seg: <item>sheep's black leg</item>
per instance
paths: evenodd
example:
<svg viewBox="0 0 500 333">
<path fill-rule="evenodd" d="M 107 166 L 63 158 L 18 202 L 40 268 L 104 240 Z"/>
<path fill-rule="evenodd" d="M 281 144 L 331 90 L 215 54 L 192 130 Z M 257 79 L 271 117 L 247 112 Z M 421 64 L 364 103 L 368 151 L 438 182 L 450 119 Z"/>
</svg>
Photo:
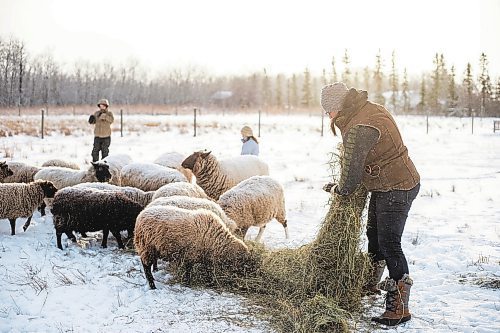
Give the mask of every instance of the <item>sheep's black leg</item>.
<svg viewBox="0 0 500 333">
<path fill-rule="evenodd" d="M 153 271 L 156 271 L 154 272 L 158 271 L 158 257 L 154 256 L 156 257 L 153 260 Z"/>
<path fill-rule="evenodd" d="M 151 289 L 156 289 L 156 287 L 154 283 L 154 279 L 151 270 L 151 264 L 145 264 L 143 261 L 143 266 L 146 278 Z"/>
<path fill-rule="evenodd" d="M 109 229 L 103 229 L 103 234 L 102 245 L 101 243 L 102 248 L 107 248 L 107 240 L 109 233 Z"/>
<path fill-rule="evenodd" d="M 65 232 L 66 235 L 69 240 L 70 238 L 73 243 L 76 243 L 77 239 L 76 241 L 76 236 L 72 233 L 74 232 Z"/>
<path fill-rule="evenodd" d="M 61 232 L 57 230 L 56 230 L 57 246 L 60 250 L 63 250 L 62 245 L 61 239 L 62 233 L 63 232 Z"/>
<path fill-rule="evenodd" d="M 15 227 L 16 219 L 9 219 L 11 228 L 11 235 L 15 235 Z"/>
<path fill-rule="evenodd" d="M 124 247 L 119 230 L 112 230 L 111 232 L 116 239 L 118 244 L 119 249 L 124 249 Z"/>
<path fill-rule="evenodd" d="M 133 239 L 134 235 L 134 229 L 127 229 L 127 235 L 129 239 Z"/>
<path fill-rule="evenodd" d="M 88 237 L 86 233 L 87 232 L 82 232 L 80 233 L 82 238 L 87 238 Z"/>
<path fill-rule="evenodd" d="M 28 227 L 29 227 L 31 222 L 32 216 L 29 216 L 27 220 L 23 226 L 23 230 L 26 231 Z"/>
<path fill-rule="evenodd" d="M 41 206 L 40 204 L 39 210 L 41 214 L 41 216 L 45 216 L 45 210 L 46 206 L 45 202 L 42 202 Z"/>
</svg>

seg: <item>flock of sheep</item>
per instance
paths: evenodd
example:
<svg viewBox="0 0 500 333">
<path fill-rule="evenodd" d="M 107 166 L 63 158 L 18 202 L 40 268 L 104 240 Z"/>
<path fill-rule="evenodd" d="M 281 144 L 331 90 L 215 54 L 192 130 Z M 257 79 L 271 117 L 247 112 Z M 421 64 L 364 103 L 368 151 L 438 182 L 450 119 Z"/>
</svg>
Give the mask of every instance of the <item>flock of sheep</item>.
<svg viewBox="0 0 500 333">
<path fill-rule="evenodd" d="M 157 269 L 157 260 L 175 261 L 180 260 L 189 267 L 197 263 L 214 262 L 230 270 L 242 270 L 250 265 L 250 252 L 243 240 L 250 226 L 261 227 L 255 241 L 260 241 L 266 224 L 274 218 L 283 225 L 287 239 L 288 235 L 283 188 L 277 181 L 270 177 L 267 164 L 257 157 L 245 155 L 219 161 L 211 152 L 199 151 L 187 157 L 175 152 L 163 154 L 152 163 L 136 163 L 127 155 L 114 155 L 92 163 L 87 170 L 81 170 L 73 163 L 61 160 L 51 160 L 38 167 L 16 162 L 0 162 L 0 219 L 9 219 L 11 226 L 11 234 L 15 236 L 15 223 L 17 218 L 28 218 L 23 227 L 24 231 L 28 229 L 33 213 L 39 208 L 44 215 L 46 206 L 50 208 L 53 218 L 58 248 L 62 250 L 62 235 L 76 243 L 76 232 L 86 239 L 88 232 L 103 231 L 102 248 L 106 248 L 109 231 L 115 237 L 119 248 L 124 248 L 120 232 L 126 231 L 140 257 L 150 288 L 155 289 L 152 271 Z"/>
</svg>

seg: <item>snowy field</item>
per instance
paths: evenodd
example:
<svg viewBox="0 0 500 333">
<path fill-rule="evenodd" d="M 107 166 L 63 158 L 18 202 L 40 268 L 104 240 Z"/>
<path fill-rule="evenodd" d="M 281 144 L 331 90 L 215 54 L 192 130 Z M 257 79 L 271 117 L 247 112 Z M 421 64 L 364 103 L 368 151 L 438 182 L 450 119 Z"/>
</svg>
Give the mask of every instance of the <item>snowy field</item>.
<svg viewBox="0 0 500 333">
<path fill-rule="evenodd" d="M 500 133 L 492 134 L 492 119 L 476 119 L 474 136 L 470 129 L 470 118 L 431 118 L 427 135 L 425 116 L 400 116 L 397 120 L 410 153 L 422 178 L 422 187 L 410 213 L 403 238 L 403 245 L 414 281 L 410 301 L 413 320 L 389 331 L 402 332 L 500 332 Z M 138 257 L 119 249 L 111 236 L 106 250 L 97 245 L 85 249 L 67 242 L 63 251 L 57 249 L 51 216 L 42 217 L 37 213 L 29 229 L 23 233 L 21 219 L 17 220 L 17 235 L 11 236 L 8 220 L 0 220 L 0 332 L 270 332 L 269 325 L 254 318 L 255 309 L 247 307 L 243 297 L 201 289 L 192 289 L 170 283 L 162 263 L 156 275 L 158 290 L 149 291 Z M 307 116 L 263 116 L 260 149 L 262 158 L 269 164 L 271 175 L 281 182 L 285 189 L 290 239 L 286 241 L 282 226 L 273 220 L 266 229 L 262 240 L 269 248 L 296 247 L 313 240 L 326 210 L 328 195 L 320 189 L 329 180 L 328 159 L 338 141 L 325 126 L 325 137 L 320 136 L 320 118 Z M 238 155 L 241 147 L 239 129 L 246 123 L 256 130 L 257 115 L 200 115 L 197 138 L 192 136 L 191 116 L 127 116 L 123 139 L 118 131 L 119 121 L 115 122 L 110 153 L 128 153 L 136 161 L 152 161 L 163 152 L 177 151 L 187 155 L 196 150 L 207 149 L 220 158 Z M 52 124 L 80 121 L 82 130 L 70 130 L 68 137 L 54 131 L 43 139 L 22 135 L 0 138 L 0 160 L 19 160 L 38 165 L 51 158 L 61 158 L 78 162 L 82 167 L 89 161 L 93 138 L 85 116 L 48 118 Z M 365 299 L 365 312 L 351 323 L 354 331 L 374 332 L 387 330 L 369 323 L 369 318 L 383 310 L 383 297 Z M 0 117 L 0 129 L 7 120 L 22 124 L 36 123 L 37 118 Z M 255 237 L 258 229 L 252 228 L 248 236 Z"/>
</svg>

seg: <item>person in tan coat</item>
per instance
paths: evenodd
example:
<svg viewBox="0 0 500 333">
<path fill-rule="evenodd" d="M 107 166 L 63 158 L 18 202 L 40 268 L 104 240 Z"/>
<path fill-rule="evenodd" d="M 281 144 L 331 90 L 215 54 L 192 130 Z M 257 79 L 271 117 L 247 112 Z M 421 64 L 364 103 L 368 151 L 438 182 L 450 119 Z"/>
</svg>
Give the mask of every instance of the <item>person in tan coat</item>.
<svg viewBox="0 0 500 333">
<path fill-rule="evenodd" d="M 88 122 L 95 126 L 94 131 L 94 141 L 92 153 L 91 153 L 93 162 L 99 161 L 99 152 L 101 152 L 102 157 L 100 158 L 105 158 L 109 153 L 109 148 L 111 141 L 111 125 L 114 121 L 114 117 L 112 112 L 108 110 L 109 106 L 109 101 L 106 99 L 101 99 L 98 103 L 99 110 L 95 112 L 89 118 Z"/>
<path fill-rule="evenodd" d="M 395 121 L 389 112 L 382 106 L 368 101 L 367 92 L 348 88 L 344 83 L 338 82 L 323 87 L 321 94 L 321 106 L 330 117 L 332 132 L 336 135 L 335 127 L 339 128 L 343 139 L 344 153 L 341 163 L 341 176 L 338 184 L 329 183 L 324 186 L 325 191 L 344 196 L 352 194 L 361 185 L 371 192 L 367 226 L 368 250 L 373 262 L 374 270 L 366 291 L 379 294 L 381 289 L 387 291 L 385 313 L 371 320 L 391 327 L 412 319 L 408 306 L 410 291 L 413 282 L 409 275 L 408 265 L 401 247 L 401 238 L 410 208 L 419 191 L 421 178 L 409 156 Z M 387 264 L 389 275 L 384 282 L 379 283 Z"/>
</svg>

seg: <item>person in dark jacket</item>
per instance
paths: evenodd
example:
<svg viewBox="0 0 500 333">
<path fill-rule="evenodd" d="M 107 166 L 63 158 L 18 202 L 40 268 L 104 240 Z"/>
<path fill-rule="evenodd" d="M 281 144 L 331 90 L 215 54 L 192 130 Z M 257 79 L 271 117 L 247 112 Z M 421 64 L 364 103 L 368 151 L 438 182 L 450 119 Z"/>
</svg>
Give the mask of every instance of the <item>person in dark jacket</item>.
<svg viewBox="0 0 500 333">
<path fill-rule="evenodd" d="M 102 157 L 100 158 L 105 158 L 109 153 L 109 148 L 111 141 L 111 125 L 114 121 L 114 117 L 112 112 L 108 110 L 109 105 L 109 101 L 106 99 L 101 99 L 98 103 L 99 110 L 95 112 L 89 118 L 88 122 L 93 125 L 95 125 L 94 132 L 94 141 L 92 153 L 91 153 L 93 162 L 99 161 L 99 152 L 101 152 Z"/>
<path fill-rule="evenodd" d="M 341 162 L 341 174 L 338 184 L 327 183 L 323 189 L 334 194 L 346 196 L 351 194 L 361 185 L 371 192 L 367 225 L 368 251 L 373 261 L 374 270 L 367 290 L 379 294 L 381 289 L 386 291 L 386 311 L 380 316 L 372 318 L 372 321 L 391 326 L 397 325 L 412 319 L 408 306 L 410 291 L 413 282 L 409 275 L 408 264 L 401 247 L 401 239 L 409 210 L 420 189 L 420 176 L 409 156 L 395 121 L 389 112 L 382 106 L 368 101 L 367 92 L 348 88 L 344 83 L 339 82 L 323 87 L 321 94 L 321 106 L 330 117 L 332 132 L 336 135 L 335 126 L 341 131 L 344 148 L 344 155 Z M 389 272 L 389 276 L 384 282 L 380 283 L 386 264 Z"/>
</svg>

